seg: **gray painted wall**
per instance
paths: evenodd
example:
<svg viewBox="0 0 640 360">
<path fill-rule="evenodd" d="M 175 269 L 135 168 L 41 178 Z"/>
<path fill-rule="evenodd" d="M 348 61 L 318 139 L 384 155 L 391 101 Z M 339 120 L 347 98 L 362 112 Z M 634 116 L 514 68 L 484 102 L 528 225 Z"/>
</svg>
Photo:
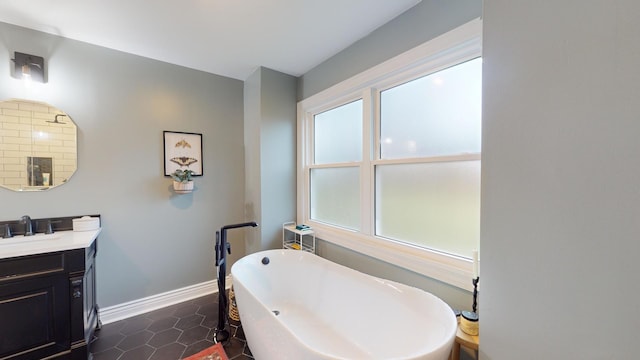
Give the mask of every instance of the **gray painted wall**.
<svg viewBox="0 0 640 360">
<path fill-rule="evenodd" d="M 260 137 L 261 107 L 261 78 L 262 72 L 260 67 L 250 75 L 244 82 L 244 127 L 245 161 L 244 165 L 245 169 L 245 216 L 247 220 L 255 221 L 262 225 L 255 231 L 247 232 L 245 240 L 247 253 L 253 253 L 262 250 L 261 234 L 264 225 L 262 215 L 261 180 L 260 147 L 261 135 Z"/>
<path fill-rule="evenodd" d="M 541 359 L 637 359 L 638 327 L 640 323 L 637 258 L 640 251 L 640 140 L 640 101 L 640 42 L 640 3 L 633 0 L 606 2 L 540 2 L 485 0 L 484 16 L 483 163 L 481 256 L 483 285 L 480 299 L 482 359 Z"/>
<path fill-rule="evenodd" d="M 284 222 L 295 220 L 296 208 L 296 163 L 296 95 L 297 79 L 292 76 L 266 68 L 260 67 L 245 82 L 245 104 L 246 188 L 246 208 L 248 219 L 259 219 L 260 231 L 247 233 L 247 253 L 252 253 L 260 250 L 278 248 L 282 246 L 282 226 Z"/>
<path fill-rule="evenodd" d="M 373 32 L 368 36 L 316 67 L 299 78 L 298 87 L 298 98 L 304 99 L 361 72 L 476 18 L 481 17 L 482 7 L 482 0 L 457 0 L 453 1 L 423 0 L 421 3 Z M 460 309 L 471 309 L 472 299 L 469 292 L 420 275 L 393 264 L 389 264 L 321 240 L 318 243 L 318 251 L 321 256 L 342 264 L 376 276 L 404 283 L 424 289 L 440 297 L 452 307 Z"/>
<path fill-rule="evenodd" d="M 299 78 L 298 89 L 298 100 L 302 100 L 327 88 L 413 48 L 454 28 L 481 16 L 482 12 L 482 0 L 422 0 L 419 4 L 374 31 L 369 35 L 306 73 Z"/>
<path fill-rule="evenodd" d="M 68 113 L 78 125 L 79 155 L 77 172 L 66 185 L 43 192 L 20 193 L 0 188 L 0 219 L 9 220 L 28 214 L 35 218 L 100 213 L 103 217 L 103 231 L 99 238 L 97 266 L 98 305 L 105 307 L 215 279 L 213 248 L 215 233 L 222 225 L 244 218 L 243 82 L 184 68 L 63 38 L 0 23 L 0 99 L 24 98 L 48 102 Z M 196 178 L 196 190 L 190 195 L 173 195 L 170 179 L 163 176 L 163 130 L 203 133 L 204 176 Z M 10 61 L 15 50 L 46 57 L 49 83 L 26 89 L 20 81 L 10 77 Z M 243 232 L 230 233 L 230 241 L 243 247 Z M 238 259 L 245 251 L 234 251 L 230 260 Z"/>
</svg>

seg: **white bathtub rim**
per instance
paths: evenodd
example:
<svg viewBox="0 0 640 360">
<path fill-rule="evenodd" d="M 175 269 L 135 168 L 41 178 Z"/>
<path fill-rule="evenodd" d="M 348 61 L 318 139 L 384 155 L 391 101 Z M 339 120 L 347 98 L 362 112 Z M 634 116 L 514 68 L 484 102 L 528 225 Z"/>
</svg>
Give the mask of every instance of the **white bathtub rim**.
<svg viewBox="0 0 640 360">
<path fill-rule="evenodd" d="M 418 359 L 429 354 L 444 352 L 448 353 L 452 347 L 457 329 L 457 323 L 453 311 L 449 305 L 437 296 L 427 291 L 405 284 L 367 274 L 355 269 L 336 263 L 324 258 L 320 257 L 323 261 L 331 262 L 333 265 L 350 270 L 385 284 L 393 286 L 405 290 L 418 291 L 422 295 L 427 297 L 443 310 L 451 309 L 450 324 L 444 324 L 445 328 L 449 328 L 449 333 L 442 335 L 442 341 L 435 345 L 430 346 L 427 350 L 427 354 L 417 351 L 421 348 L 416 348 L 413 354 L 404 354 L 400 357 L 388 358 L 391 359 Z M 233 278 L 233 267 L 245 261 L 250 261 L 250 258 L 255 258 L 258 262 L 263 258 L 271 255 L 278 254 L 286 256 L 285 254 L 303 254 L 300 250 L 284 249 L 273 249 L 271 250 L 265 250 L 250 254 L 240 259 L 232 266 L 231 273 Z M 310 353 L 316 354 L 325 359 L 341 359 L 348 360 L 348 358 L 341 357 L 336 354 L 321 351 L 308 345 L 306 340 L 301 338 L 287 326 L 283 325 L 284 330 L 297 341 L 298 344 Z M 241 286 L 252 296 L 257 298 L 256 293 L 239 282 L 235 282 L 234 286 Z M 258 301 L 263 310 L 271 314 L 270 316 L 277 317 L 264 302 Z M 311 253 L 305 253 L 312 256 L 318 256 Z M 239 308 L 240 316 L 242 319 L 242 312 Z"/>
</svg>

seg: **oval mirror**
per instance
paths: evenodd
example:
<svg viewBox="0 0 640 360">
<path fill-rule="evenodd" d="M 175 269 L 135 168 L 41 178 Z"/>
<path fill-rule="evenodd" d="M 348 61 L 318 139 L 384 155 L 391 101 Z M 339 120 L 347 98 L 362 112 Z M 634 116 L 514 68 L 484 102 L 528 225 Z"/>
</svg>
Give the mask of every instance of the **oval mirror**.
<svg viewBox="0 0 640 360">
<path fill-rule="evenodd" d="M 18 99 L 12 99 L 0 102 L 0 186 L 17 191 L 37 191 L 46 190 L 66 183 L 75 172 L 77 168 L 77 128 L 69 115 L 53 106 L 45 103 Z"/>
</svg>

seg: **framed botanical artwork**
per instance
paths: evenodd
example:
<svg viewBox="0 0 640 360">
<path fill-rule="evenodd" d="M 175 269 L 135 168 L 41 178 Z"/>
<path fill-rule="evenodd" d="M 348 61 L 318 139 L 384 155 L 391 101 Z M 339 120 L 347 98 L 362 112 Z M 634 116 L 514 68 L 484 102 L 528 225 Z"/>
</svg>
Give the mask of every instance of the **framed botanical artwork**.
<svg viewBox="0 0 640 360">
<path fill-rule="evenodd" d="M 202 147 L 202 134 L 181 132 L 164 131 L 164 175 L 168 176 L 178 169 L 186 170 L 188 169 L 194 171 L 193 176 L 203 176 Z"/>
</svg>

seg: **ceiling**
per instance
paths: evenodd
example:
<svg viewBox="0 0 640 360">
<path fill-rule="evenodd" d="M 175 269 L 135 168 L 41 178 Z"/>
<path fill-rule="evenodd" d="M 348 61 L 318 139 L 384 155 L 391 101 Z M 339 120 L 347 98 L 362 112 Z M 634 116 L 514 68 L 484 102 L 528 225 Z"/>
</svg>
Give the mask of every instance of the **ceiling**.
<svg viewBox="0 0 640 360">
<path fill-rule="evenodd" d="M 262 66 L 296 76 L 301 75 L 415 5 L 422 0 L 0 0 L 0 21 L 174 64 L 242 80 L 246 79 L 257 67 Z"/>
</svg>

